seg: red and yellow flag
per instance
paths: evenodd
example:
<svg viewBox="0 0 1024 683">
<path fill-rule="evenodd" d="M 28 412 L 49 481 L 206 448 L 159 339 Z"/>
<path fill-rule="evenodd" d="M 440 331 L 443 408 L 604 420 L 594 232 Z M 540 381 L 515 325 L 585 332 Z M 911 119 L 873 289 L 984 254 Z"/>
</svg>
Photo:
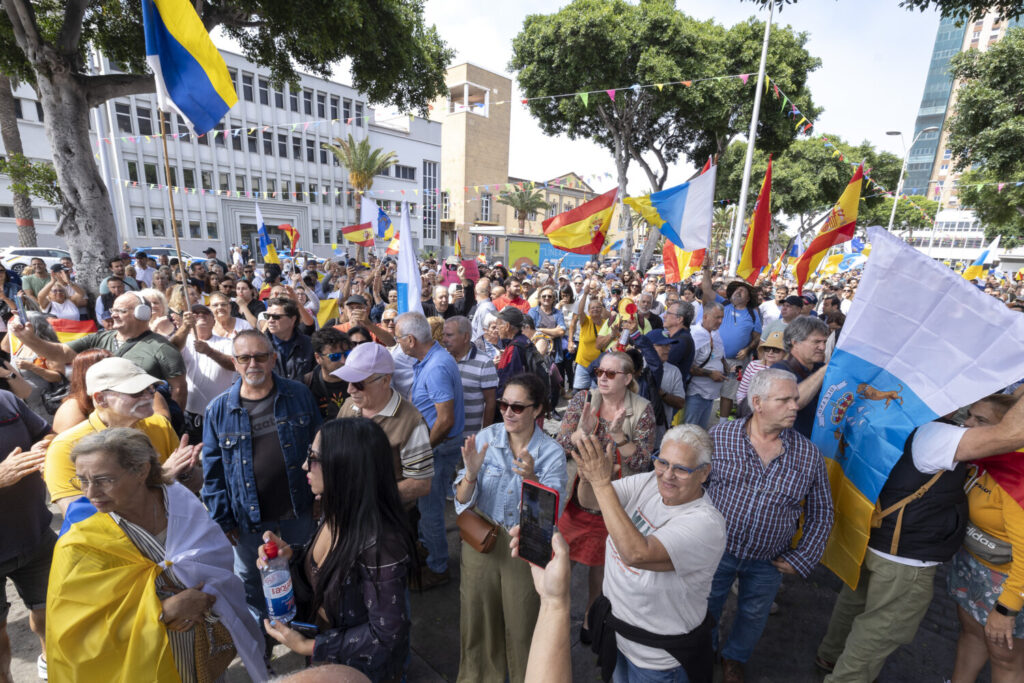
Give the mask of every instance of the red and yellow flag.
<svg viewBox="0 0 1024 683">
<path fill-rule="evenodd" d="M 770 263 L 769 256 L 769 248 L 771 225 L 771 179 L 772 161 L 770 156 L 768 165 L 749 226 L 740 262 L 737 268 L 737 274 L 749 283 L 754 284 L 762 269 Z"/>
<path fill-rule="evenodd" d="M 359 224 L 345 227 L 341 229 L 344 239 L 351 241 L 361 246 L 370 247 L 374 247 L 374 234 L 372 228 L 372 224 L 369 222 Z"/>
<path fill-rule="evenodd" d="M 978 460 L 974 463 L 990 474 L 993 478 L 1020 506 L 1024 509 L 1024 448 L 1017 451 L 988 457 Z"/>
<path fill-rule="evenodd" d="M 837 203 L 832 209 L 824 225 L 801 256 L 796 265 L 797 292 L 802 294 L 802 288 L 817 269 L 828 250 L 832 247 L 852 239 L 855 230 L 863 178 L 863 163 L 857 169 Z"/>
<path fill-rule="evenodd" d="M 604 244 L 614 211 L 617 189 L 614 189 L 571 210 L 545 220 L 542 224 L 544 233 L 555 248 L 561 250 L 579 254 L 599 254 Z"/>
<path fill-rule="evenodd" d="M 460 239 L 457 235 L 455 245 L 454 254 L 461 262 L 462 256 L 463 253 Z"/>
<path fill-rule="evenodd" d="M 396 233 L 390 241 L 386 251 L 386 255 L 395 255 L 399 253 L 399 249 L 400 243 L 399 238 L 399 234 Z"/>
<path fill-rule="evenodd" d="M 299 238 L 299 231 L 291 225 L 286 223 L 284 223 L 277 226 L 279 230 L 284 231 L 289 240 L 290 244 L 290 255 L 294 257 Z"/>
<path fill-rule="evenodd" d="M 665 271 L 665 280 L 668 284 L 684 281 L 701 268 L 707 249 L 701 249 L 693 251 L 685 251 L 676 246 L 671 241 L 666 240 L 663 246 L 663 260 Z"/>
</svg>

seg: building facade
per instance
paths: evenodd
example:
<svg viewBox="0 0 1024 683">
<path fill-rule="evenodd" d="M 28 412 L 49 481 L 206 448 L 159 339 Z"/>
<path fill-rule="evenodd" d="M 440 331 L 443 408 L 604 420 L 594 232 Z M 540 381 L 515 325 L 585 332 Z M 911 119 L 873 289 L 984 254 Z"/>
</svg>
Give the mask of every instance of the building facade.
<svg viewBox="0 0 1024 683">
<path fill-rule="evenodd" d="M 348 172 L 323 144 L 351 134 L 358 141 L 368 137 L 372 146 L 395 152 L 399 164 L 376 178 L 370 194 L 397 224 L 401 201 L 409 201 L 411 225 L 417 249 L 436 247 L 439 241 L 439 191 L 441 179 L 441 125 L 408 115 L 378 116 L 362 95 L 349 86 L 302 74 L 296 91 L 272 88 L 268 74 L 239 55 L 221 50 L 240 99 L 215 130 L 198 137 L 174 113 L 166 116 L 169 172 L 165 172 L 156 95 L 140 95 L 113 99 L 93 110 L 90 122 L 100 168 L 111 198 L 119 241 L 141 248 L 172 244 L 169 185 L 173 193 L 174 213 L 183 251 L 195 256 L 211 245 L 224 255 L 232 244 L 245 244 L 258 256 L 256 208 L 257 201 L 271 237 L 281 249 L 285 234 L 272 228 L 287 222 L 300 231 L 299 248 L 327 258 L 337 243 L 344 249 L 341 228 L 355 223 L 359 200 L 348 181 Z M 20 125 L 26 157 L 50 161 L 52 157 L 33 90 L 22 85 L 15 94 L 21 111 Z M 55 207 L 39 206 L 36 224 L 40 246 L 65 246 L 54 233 L 58 218 Z M 9 189 L 0 180 L 0 238 L 12 245 L 17 242 Z M 98 72 L 117 72 L 117 66 L 100 57 Z"/>
</svg>

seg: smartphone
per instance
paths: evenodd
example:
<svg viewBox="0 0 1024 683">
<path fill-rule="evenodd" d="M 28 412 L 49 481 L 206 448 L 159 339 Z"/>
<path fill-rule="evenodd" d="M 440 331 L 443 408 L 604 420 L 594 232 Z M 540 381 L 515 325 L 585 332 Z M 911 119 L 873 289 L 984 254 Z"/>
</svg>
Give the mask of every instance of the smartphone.
<svg viewBox="0 0 1024 683">
<path fill-rule="evenodd" d="M 14 297 L 20 322 L 22 325 L 26 325 L 28 321 L 26 311 L 24 305 L 22 296 L 18 295 Z"/>
<path fill-rule="evenodd" d="M 552 539 L 558 515 L 559 494 L 556 490 L 532 481 L 523 480 L 521 492 L 519 557 L 539 567 L 546 567 L 552 556 Z"/>
<path fill-rule="evenodd" d="M 316 625 L 297 621 L 292 621 L 287 625 L 292 629 L 297 631 L 306 638 L 315 638 L 319 634 L 319 629 Z"/>
</svg>

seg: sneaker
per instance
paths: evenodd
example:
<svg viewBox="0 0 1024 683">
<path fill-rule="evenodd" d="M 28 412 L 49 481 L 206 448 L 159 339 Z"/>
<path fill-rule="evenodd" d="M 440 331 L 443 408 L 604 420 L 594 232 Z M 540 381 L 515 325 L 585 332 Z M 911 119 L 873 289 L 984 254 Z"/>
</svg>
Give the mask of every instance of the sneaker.
<svg viewBox="0 0 1024 683">
<path fill-rule="evenodd" d="M 48 680 L 47 663 L 42 654 L 37 657 L 37 670 L 38 678 L 42 680 Z"/>
<path fill-rule="evenodd" d="M 431 570 L 426 566 L 422 566 L 419 577 L 419 590 L 422 592 L 447 584 L 450 580 L 450 569 L 445 569 L 442 573 L 437 573 Z"/>
</svg>

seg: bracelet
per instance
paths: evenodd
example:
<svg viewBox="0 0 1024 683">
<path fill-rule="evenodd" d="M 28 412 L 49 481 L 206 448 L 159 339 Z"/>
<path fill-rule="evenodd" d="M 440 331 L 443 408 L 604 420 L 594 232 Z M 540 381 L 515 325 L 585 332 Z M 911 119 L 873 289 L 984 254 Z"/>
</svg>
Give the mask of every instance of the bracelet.
<svg viewBox="0 0 1024 683">
<path fill-rule="evenodd" d="M 997 601 L 994 606 L 995 611 L 1004 616 L 1012 617 L 1016 617 L 1019 611 L 1020 610 L 1012 610 Z"/>
<path fill-rule="evenodd" d="M 463 480 L 471 484 L 474 484 L 475 486 L 476 480 L 477 479 L 470 479 L 467 475 Z"/>
<path fill-rule="evenodd" d="M 631 438 L 627 435 L 625 440 L 621 443 L 618 442 L 613 440 L 617 448 L 621 448 L 630 443 L 631 442 Z"/>
</svg>

